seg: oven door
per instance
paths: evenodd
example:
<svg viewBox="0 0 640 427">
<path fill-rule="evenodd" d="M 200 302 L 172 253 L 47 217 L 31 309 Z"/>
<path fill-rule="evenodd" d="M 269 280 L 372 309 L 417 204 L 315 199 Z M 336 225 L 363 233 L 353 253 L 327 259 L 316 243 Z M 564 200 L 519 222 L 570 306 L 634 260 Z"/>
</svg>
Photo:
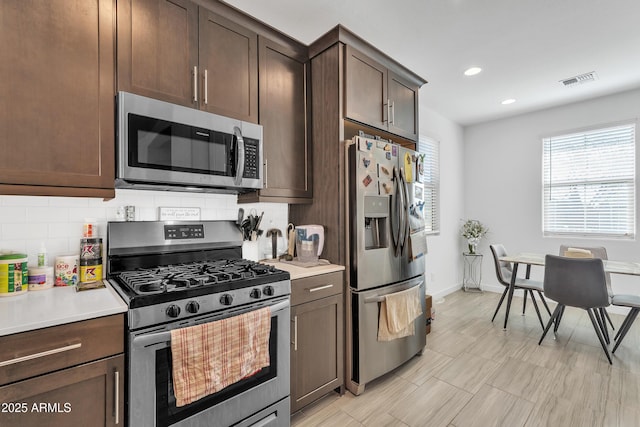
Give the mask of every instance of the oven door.
<svg viewBox="0 0 640 427">
<path fill-rule="evenodd" d="M 226 426 L 235 425 L 288 426 L 290 413 L 289 398 L 290 381 L 289 366 L 289 342 L 290 304 L 287 298 L 252 305 L 194 318 L 181 322 L 131 333 L 128 378 L 128 402 L 129 426 Z M 176 407 L 172 381 L 170 330 L 206 323 L 241 314 L 270 305 L 272 315 L 269 348 L 271 365 L 252 376 L 229 386 L 224 389 L 182 407 Z"/>
</svg>

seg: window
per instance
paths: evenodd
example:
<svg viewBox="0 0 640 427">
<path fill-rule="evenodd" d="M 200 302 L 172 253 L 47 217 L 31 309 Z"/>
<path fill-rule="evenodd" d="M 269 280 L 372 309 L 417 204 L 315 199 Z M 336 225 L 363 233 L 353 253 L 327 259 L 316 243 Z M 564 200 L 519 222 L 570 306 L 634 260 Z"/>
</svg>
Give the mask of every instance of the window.
<svg viewBox="0 0 640 427">
<path fill-rule="evenodd" d="M 439 171 L 439 142 L 429 138 L 420 136 L 418 143 L 418 152 L 424 156 L 424 170 L 423 181 L 425 206 L 426 230 L 431 234 L 438 234 L 440 230 L 439 195 L 440 180 Z"/>
<path fill-rule="evenodd" d="M 592 130 L 585 132 L 543 138 L 543 232 L 545 236 L 556 235 L 576 235 L 592 237 L 634 238 L 635 232 L 635 123 Z"/>
</svg>

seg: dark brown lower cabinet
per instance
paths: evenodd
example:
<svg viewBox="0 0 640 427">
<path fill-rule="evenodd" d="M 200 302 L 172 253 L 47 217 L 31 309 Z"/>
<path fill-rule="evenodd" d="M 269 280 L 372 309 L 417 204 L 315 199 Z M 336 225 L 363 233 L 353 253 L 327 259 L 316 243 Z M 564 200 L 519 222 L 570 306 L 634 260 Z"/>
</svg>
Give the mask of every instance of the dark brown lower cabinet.
<svg viewBox="0 0 640 427">
<path fill-rule="evenodd" d="M 45 426 L 124 426 L 124 318 L 121 313 L 108 316 L 8 335 L 0 337 L 0 426 L 40 427 Z"/>
<path fill-rule="evenodd" d="M 124 355 L 119 355 L 14 383 L 0 388 L 2 398 L 0 410 L 0 425 L 7 426 L 114 426 L 123 425 L 124 391 Z"/>
<path fill-rule="evenodd" d="M 292 281 L 291 342 L 291 409 L 292 413 L 323 396 L 334 389 L 340 389 L 340 393 L 344 392 L 343 363 L 343 285 L 342 272 L 321 275 Z"/>
</svg>

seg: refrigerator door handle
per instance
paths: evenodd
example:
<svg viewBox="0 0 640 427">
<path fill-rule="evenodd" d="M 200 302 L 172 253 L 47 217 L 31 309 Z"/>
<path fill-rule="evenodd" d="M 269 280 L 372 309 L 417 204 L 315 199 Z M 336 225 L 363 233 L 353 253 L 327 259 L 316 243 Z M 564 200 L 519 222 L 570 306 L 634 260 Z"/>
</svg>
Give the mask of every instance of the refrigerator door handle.
<svg viewBox="0 0 640 427">
<path fill-rule="evenodd" d="M 404 292 L 417 287 L 419 287 L 425 282 L 422 280 L 415 285 L 409 288 L 402 290 L 403 291 L 390 292 L 386 294 L 380 295 L 375 295 L 364 299 L 364 303 L 376 303 L 385 301 L 385 296 L 394 294 L 398 292 Z"/>
<path fill-rule="evenodd" d="M 400 218 L 398 206 L 398 198 L 401 197 L 400 190 L 400 186 L 398 170 L 395 166 L 393 169 L 393 192 L 391 196 L 391 207 L 390 211 L 391 221 L 391 233 L 392 241 L 394 252 L 397 257 L 400 241 L 400 223 L 399 225 Z"/>
<path fill-rule="evenodd" d="M 405 219 L 404 223 L 405 227 L 404 231 L 403 250 L 408 244 L 410 233 L 410 225 L 409 210 L 410 200 L 409 193 L 408 184 L 403 173 L 402 175 L 402 185 L 404 192 L 404 200 L 405 202 L 403 208 L 403 215 Z"/>
<path fill-rule="evenodd" d="M 398 244 L 398 249 L 396 252 L 396 256 L 403 254 L 406 241 L 408 238 L 407 231 L 408 219 L 406 215 L 407 209 L 407 197 L 406 185 L 404 175 L 404 171 L 401 167 L 399 175 L 399 185 L 398 189 L 401 194 L 401 206 L 399 207 L 398 214 L 400 218 L 400 226 Z"/>
</svg>

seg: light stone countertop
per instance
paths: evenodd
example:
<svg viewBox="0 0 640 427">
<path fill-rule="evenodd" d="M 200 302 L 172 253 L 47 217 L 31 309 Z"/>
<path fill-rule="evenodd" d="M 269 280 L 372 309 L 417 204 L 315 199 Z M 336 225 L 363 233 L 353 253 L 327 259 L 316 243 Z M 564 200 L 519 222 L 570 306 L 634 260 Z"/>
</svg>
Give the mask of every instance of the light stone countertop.
<svg viewBox="0 0 640 427">
<path fill-rule="evenodd" d="M 126 304 L 106 280 L 106 288 L 87 290 L 76 292 L 75 286 L 63 287 L 54 287 L 50 289 L 30 291 L 20 295 L 0 298 L 0 336 L 29 331 L 47 327 L 60 325 L 125 312 L 129 309 Z"/>
<path fill-rule="evenodd" d="M 312 267 L 303 267 L 287 263 L 280 262 L 272 260 L 264 260 L 263 263 L 273 265 L 277 268 L 290 273 L 291 280 L 293 280 L 324 274 L 345 270 L 345 267 L 341 265 L 331 264 L 323 265 Z"/>
</svg>

